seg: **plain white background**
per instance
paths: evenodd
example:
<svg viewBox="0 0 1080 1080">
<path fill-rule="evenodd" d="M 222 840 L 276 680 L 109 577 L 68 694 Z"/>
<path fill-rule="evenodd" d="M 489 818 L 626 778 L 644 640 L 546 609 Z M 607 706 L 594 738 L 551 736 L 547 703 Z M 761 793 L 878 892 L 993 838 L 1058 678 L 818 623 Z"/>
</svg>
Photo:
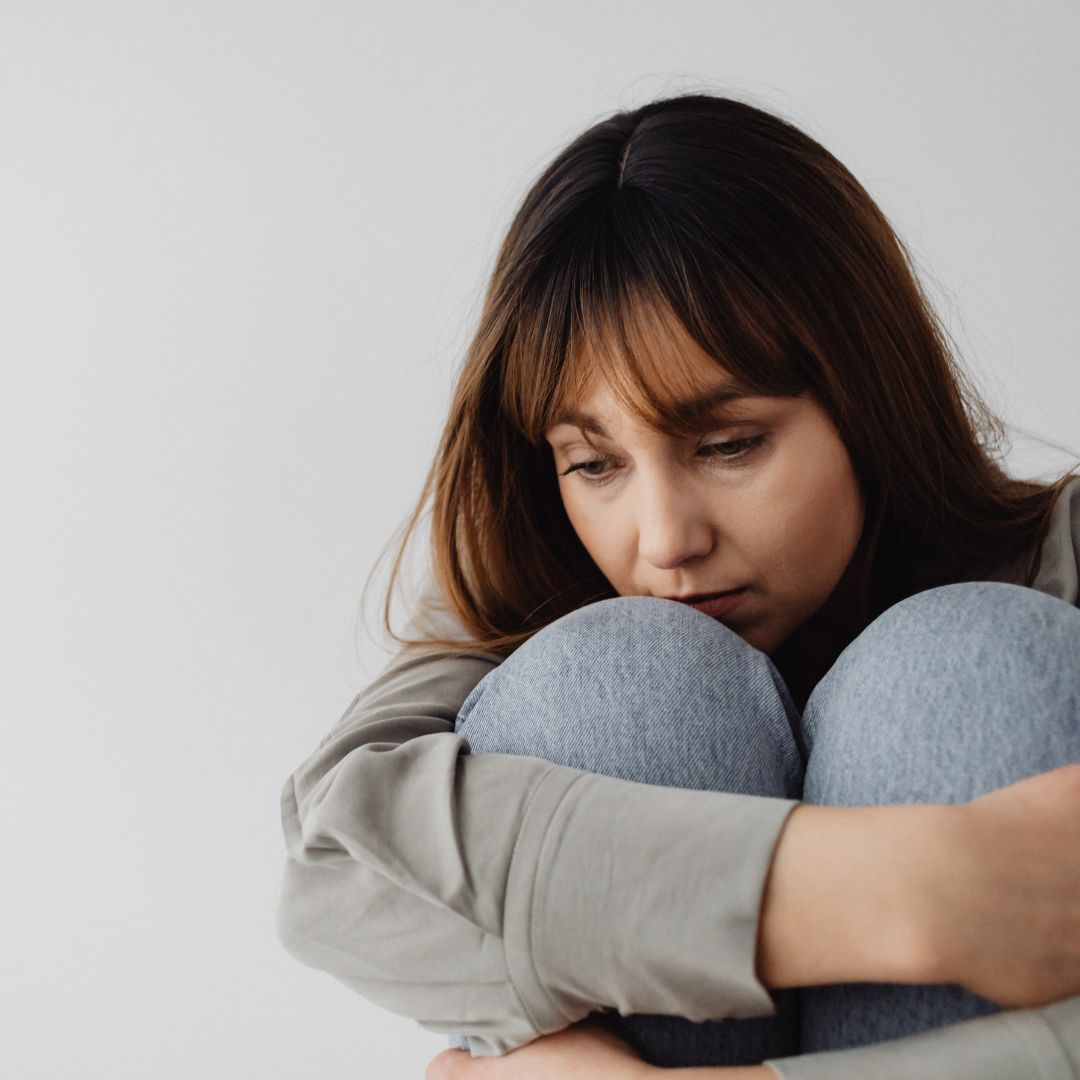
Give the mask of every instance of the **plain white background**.
<svg viewBox="0 0 1080 1080">
<path fill-rule="evenodd" d="M 726 92 L 782 113 L 822 141 L 866 184 L 916 255 L 939 310 L 991 404 L 1018 430 L 1080 451 L 1080 210 L 1080 10 L 1075 3 L 700 0 L 450 4 L 215 0 L 66 3 L 7 0 L 0 9 L 0 374 L 2 713 L 7 774 L 0 793 L 4 861 L 0 1073 L 9 1078 L 417 1080 L 445 1042 L 290 958 L 275 939 L 274 912 L 284 849 L 277 810 L 280 787 L 387 655 L 357 620 L 361 582 L 420 490 L 495 249 L 518 201 L 544 164 L 578 131 L 611 111 L 684 89 Z M 1076 460 L 1018 435 L 1010 465 L 1019 474 L 1046 473 Z"/>
</svg>

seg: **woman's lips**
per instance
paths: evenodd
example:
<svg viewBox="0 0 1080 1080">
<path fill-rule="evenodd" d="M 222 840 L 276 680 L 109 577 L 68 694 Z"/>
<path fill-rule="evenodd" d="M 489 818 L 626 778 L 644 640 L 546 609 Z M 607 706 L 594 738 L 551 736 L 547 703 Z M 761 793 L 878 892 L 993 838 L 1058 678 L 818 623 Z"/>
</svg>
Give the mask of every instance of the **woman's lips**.
<svg viewBox="0 0 1080 1080">
<path fill-rule="evenodd" d="M 690 602 L 690 606 L 714 618 L 726 613 L 737 605 L 746 596 L 748 589 L 745 588 Z"/>
</svg>

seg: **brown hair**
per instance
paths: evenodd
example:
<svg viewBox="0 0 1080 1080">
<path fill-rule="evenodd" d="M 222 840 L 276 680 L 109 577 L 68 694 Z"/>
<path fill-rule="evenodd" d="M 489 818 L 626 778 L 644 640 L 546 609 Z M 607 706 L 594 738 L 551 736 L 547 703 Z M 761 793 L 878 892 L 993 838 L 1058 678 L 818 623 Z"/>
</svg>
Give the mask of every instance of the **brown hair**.
<svg viewBox="0 0 1080 1080">
<path fill-rule="evenodd" d="M 527 193 L 498 254 L 475 333 L 467 349 L 437 453 L 398 547 L 383 608 L 383 626 L 398 643 L 509 654 L 543 626 L 584 604 L 616 594 L 580 543 L 563 509 L 546 430 L 597 369 L 628 408 L 663 430 L 683 433 L 671 403 L 681 387 L 668 353 L 661 364 L 635 347 L 643 317 L 662 328 L 673 320 L 727 371 L 756 394 L 811 394 L 833 419 L 850 455 L 865 501 L 867 522 L 857 551 L 859 595 L 866 620 L 911 592 L 1016 565 L 1019 583 L 1031 584 L 1055 500 L 1071 473 L 1048 485 L 1008 477 L 998 459 L 1004 429 L 958 366 L 906 250 L 881 211 L 851 173 L 820 144 L 783 119 L 738 100 L 692 93 L 655 101 L 597 122 L 558 154 Z M 403 638 L 390 628 L 390 602 L 405 548 L 431 499 L 431 572 L 445 606 L 465 630 L 465 639 Z"/>
</svg>

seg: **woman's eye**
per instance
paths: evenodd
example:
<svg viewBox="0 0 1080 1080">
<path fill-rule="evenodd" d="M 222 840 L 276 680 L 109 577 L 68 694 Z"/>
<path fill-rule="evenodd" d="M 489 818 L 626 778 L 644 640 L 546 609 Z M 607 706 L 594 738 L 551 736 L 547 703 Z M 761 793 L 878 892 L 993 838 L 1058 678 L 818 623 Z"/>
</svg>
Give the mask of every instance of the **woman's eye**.
<svg viewBox="0 0 1080 1080">
<path fill-rule="evenodd" d="M 580 471 L 582 476 L 590 480 L 594 480 L 599 478 L 604 474 L 596 471 L 587 471 L 598 469 L 613 460 L 609 458 L 599 458 L 593 459 L 573 465 L 562 474 L 564 476 L 576 471 Z"/>
<path fill-rule="evenodd" d="M 699 453 L 708 457 L 741 458 L 763 441 L 766 436 L 762 434 L 729 441 L 707 444 L 699 449 Z"/>
<path fill-rule="evenodd" d="M 738 439 L 707 444 L 697 449 L 697 453 L 707 459 L 740 462 L 756 449 L 767 437 L 763 434 Z M 596 487 L 608 482 L 611 476 L 603 471 L 603 467 L 616 460 L 608 455 L 573 464 L 559 475 L 565 477 L 574 472 L 580 472 L 582 479 Z"/>
</svg>

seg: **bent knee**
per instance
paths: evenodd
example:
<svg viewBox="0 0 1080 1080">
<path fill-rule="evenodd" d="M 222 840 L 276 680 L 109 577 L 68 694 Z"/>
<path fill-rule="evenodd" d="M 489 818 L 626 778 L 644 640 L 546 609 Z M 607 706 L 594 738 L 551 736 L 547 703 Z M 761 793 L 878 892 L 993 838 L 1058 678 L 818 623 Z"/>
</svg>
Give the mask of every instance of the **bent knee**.
<svg viewBox="0 0 1080 1080">
<path fill-rule="evenodd" d="M 955 583 L 924 590 L 899 601 L 876 618 L 863 634 L 868 637 L 897 637 L 921 640 L 978 636 L 982 640 L 1002 642 L 1012 647 L 1030 640 L 1037 644 L 1042 652 L 1066 645 L 1077 646 L 1080 642 L 1080 610 L 1058 598 L 1028 587 L 996 581 L 973 581 Z"/>
<path fill-rule="evenodd" d="M 873 620 L 843 652 L 826 678 L 873 678 L 890 687 L 934 684 L 961 680 L 969 693 L 988 698 L 1002 693 L 1011 698 L 1017 692 L 1055 696 L 1075 690 L 1080 676 L 1080 610 L 1057 598 L 1029 588 L 1008 583 L 979 581 L 950 584 L 916 593 L 895 604 Z"/>
<path fill-rule="evenodd" d="M 516 753 L 642 781 L 689 787 L 743 790 L 746 785 L 756 793 L 785 794 L 801 786 L 801 763 L 795 746 L 793 706 L 783 700 L 772 663 L 729 628 L 692 608 L 661 597 L 613 597 L 578 609 L 543 628 L 475 686 L 458 713 L 456 730 L 465 735 L 474 751 Z"/>
<path fill-rule="evenodd" d="M 1080 757 L 1080 611 L 1061 600 L 1026 587 L 1001 582 L 964 582 L 934 588 L 905 598 L 878 617 L 845 650 L 811 694 L 802 719 L 810 754 L 805 785 L 813 801 L 959 801 Z"/>
<path fill-rule="evenodd" d="M 687 675 L 711 670 L 728 672 L 751 647 L 725 625 L 684 604 L 652 596 L 620 596 L 597 601 L 570 612 L 542 628 L 485 678 L 485 682 L 504 682 L 513 677 L 526 683 L 531 680 L 556 680 L 589 685 L 601 680 L 608 685 L 648 685 L 678 672 L 680 685 L 687 684 Z"/>
</svg>

